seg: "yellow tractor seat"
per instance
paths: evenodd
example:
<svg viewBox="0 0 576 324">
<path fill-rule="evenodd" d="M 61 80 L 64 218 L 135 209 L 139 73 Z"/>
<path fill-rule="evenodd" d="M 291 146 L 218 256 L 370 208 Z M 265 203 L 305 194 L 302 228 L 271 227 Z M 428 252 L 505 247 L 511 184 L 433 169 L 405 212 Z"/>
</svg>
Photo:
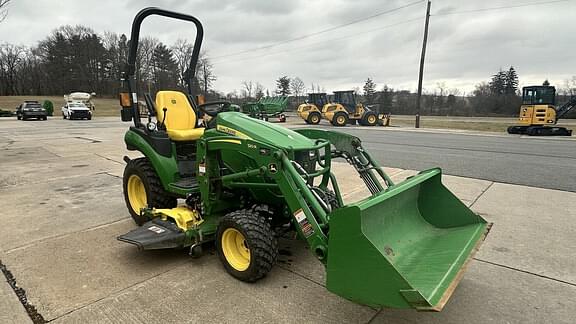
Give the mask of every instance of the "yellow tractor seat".
<svg viewBox="0 0 576 324">
<path fill-rule="evenodd" d="M 189 102 L 187 97 L 184 93 L 177 91 L 159 91 L 156 96 L 156 116 L 159 123 L 164 119 L 164 113 L 163 109 L 166 108 L 166 117 L 164 124 L 169 138 L 174 141 L 192 141 L 197 140 L 204 134 L 204 128 L 196 128 L 197 120 L 196 114 Z"/>
</svg>

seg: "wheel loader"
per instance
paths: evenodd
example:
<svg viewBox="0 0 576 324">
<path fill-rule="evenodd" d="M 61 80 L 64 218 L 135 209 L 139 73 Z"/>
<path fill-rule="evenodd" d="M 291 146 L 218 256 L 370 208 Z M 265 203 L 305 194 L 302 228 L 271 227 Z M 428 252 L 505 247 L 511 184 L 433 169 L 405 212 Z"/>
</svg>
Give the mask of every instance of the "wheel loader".
<svg viewBox="0 0 576 324">
<path fill-rule="evenodd" d="M 120 98 L 122 121 L 134 123 L 123 136 L 127 150 L 141 152 L 142 158 L 127 159 L 123 177 L 123 190 L 127 208 L 138 227 L 117 238 L 143 250 L 177 248 L 187 248 L 193 256 L 202 256 L 202 245 L 213 241 L 224 268 L 231 276 L 246 282 L 254 282 L 264 277 L 273 267 L 278 254 L 277 235 L 293 231 L 309 246 L 309 250 L 326 267 L 326 289 L 347 299 L 366 305 L 440 311 L 462 277 L 464 269 L 487 234 L 490 224 L 470 210 L 441 183 L 441 169 L 426 170 L 396 185 L 363 147 L 360 139 L 348 134 L 317 129 L 292 130 L 229 110 L 230 103 L 223 101 L 197 104 L 190 85 L 187 92 L 159 91 L 155 97 L 145 93 L 146 110 L 139 106 L 135 75 L 135 62 L 141 22 L 148 16 L 157 15 L 193 22 L 197 30 L 188 76 L 191 85 L 203 37 L 202 24 L 194 16 L 147 7 L 138 13 L 133 21 L 128 60 L 122 79 Z M 332 161 L 337 159 L 350 163 L 372 195 L 355 203 L 344 204 L 337 178 L 331 171 Z"/>
<path fill-rule="evenodd" d="M 322 117 L 330 122 L 334 126 L 344 126 L 347 124 L 355 124 L 357 123 L 364 126 L 388 125 L 390 116 L 382 114 L 379 115 L 373 111 L 368 107 L 356 102 L 355 94 L 353 90 L 347 90 L 345 91 L 334 91 L 334 98 L 332 102 L 323 106 L 322 113 Z"/>
<path fill-rule="evenodd" d="M 533 86 L 523 87 L 522 92 L 522 104 L 520 108 L 519 121 L 520 125 L 509 126 L 507 130 L 509 134 L 526 134 L 532 136 L 571 136 L 573 131 L 556 125 L 559 119 L 567 115 L 576 105 L 576 97 L 571 98 L 568 102 L 560 106 L 556 106 L 556 88 L 546 83 L 540 86 Z"/>
<path fill-rule="evenodd" d="M 304 120 L 308 124 L 314 125 L 319 124 L 322 118 L 321 113 L 322 109 L 328 102 L 326 93 L 309 93 L 307 101 L 299 106 L 297 110 L 298 116 Z"/>
</svg>

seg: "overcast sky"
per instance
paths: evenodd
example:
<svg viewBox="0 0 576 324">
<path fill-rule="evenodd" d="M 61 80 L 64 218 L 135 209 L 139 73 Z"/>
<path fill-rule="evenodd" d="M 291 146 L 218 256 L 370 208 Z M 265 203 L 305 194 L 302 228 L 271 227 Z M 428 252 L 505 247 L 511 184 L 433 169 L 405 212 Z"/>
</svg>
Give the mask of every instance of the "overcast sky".
<svg viewBox="0 0 576 324">
<path fill-rule="evenodd" d="M 318 84 L 328 91 L 361 87 L 368 76 L 381 88 L 385 83 L 396 89 L 416 90 L 426 2 L 422 1 L 414 5 L 324 33 L 260 50 L 255 49 L 320 31 L 413 3 L 414 0 L 389 1 L 375 0 L 194 0 L 190 1 L 112 0 L 85 1 L 71 0 L 11 0 L 7 19 L 0 24 L 0 41 L 33 46 L 52 30 L 65 24 L 89 26 L 99 33 L 106 31 L 129 34 L 132 19 L 138 10 L 147 6 L 155 6 L 194 15 L 203 22 L 205 33 L 203 48 L 212 59 L 217 77 L 216 88 L 224 93 L 240 89 L 242 81 L 256 81 L 273 90 L 278 76 L 300 77 L 307 85 Z M 506 69 L 512 64 L 519 74 L 521 85 L 540 83 L 545 79 L 561 87 L 565 80 L 576 74 L 576 0 L 516 8 L 453 14 L 460 11 L 543 2 L 547 0 L 494 0 L 476 1 L 432 0 L 430 31 L 424 79 L 425 90 L 432 91 L 443 81 L 447 88 L 460 88 L 468 94 L 479 81 L 486 81 L 500 68 Z M 145 21 L 141 34 L 153 36 L 168 44 L 179 38 L 194 38 L 194 28 L 185 23 L 153 17 Z M 250 52 L 231 55 L 246 50 Z"/>
</svg>

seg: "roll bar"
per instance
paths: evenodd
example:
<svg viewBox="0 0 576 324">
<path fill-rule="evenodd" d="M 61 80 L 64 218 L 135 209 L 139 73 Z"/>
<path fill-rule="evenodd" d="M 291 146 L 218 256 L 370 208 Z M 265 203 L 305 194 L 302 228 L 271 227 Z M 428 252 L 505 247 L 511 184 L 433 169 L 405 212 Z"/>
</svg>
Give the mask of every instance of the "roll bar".
<svg viewBox="0 0 576 324">
<path fill-rule="evenodd" d="M 200 21 L 193 16 L 166 10 L 154 7 L 149 7 L 143 9 L 136 15 L 132 24 L 128 62 L 125 73 L 127 78 L 133 76 L 135 72 L 135 65 L 137 50 L 139 42 L 140 27 L 143 20 L 150 15 L 157 15 L 192 22 L 195 24 L 197 30 L 190 64 L 187 75 L 188 83 L 188 91 L 192 96 L 192 81 L 195 75 L 195 71 L 203 38 L 203 27 Z"/>
<path fill-rule="evenodd" d="M 133 119 L 136 127 L 140 126 L 140 113 L 138 107 L 136 91 L 136 86 L 134 83 L 134 76 L 136 69 L 136 59 L 139 42 L 140 27 L 144 19 L 149 16 L 156 15 L 192 22 L 196 28 L 196 35 L 189 67 L 186 73 L 186 79 L 188 80 L 187 89 L 190 97 L 194 97 L 192 85 L 203 39 L 203 27 L 200 21 L 193 16 L 166 10 L 154 7 L 147 7 L 138 12 L 133 20 L 129 45 L 128 60 L 121 77 L 123 90 L 125 97 L 121 97 L 121 104 L 123 108 L 121 112 L 123 121 L 129 121 Z"/>
</svg>

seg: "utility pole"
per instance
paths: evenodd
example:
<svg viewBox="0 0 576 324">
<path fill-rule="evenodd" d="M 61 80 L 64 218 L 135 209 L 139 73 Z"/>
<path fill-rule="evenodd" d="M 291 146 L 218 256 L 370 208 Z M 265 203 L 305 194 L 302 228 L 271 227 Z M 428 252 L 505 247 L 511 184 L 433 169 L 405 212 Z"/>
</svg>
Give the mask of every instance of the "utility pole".
<svg viewBox="0 0 576 324">
<path fill-rule="evenodd" d="M 422 85 L 424 65 L 426 49 L 428 35 L 428 31 L 430 12 L 431 2 L 432 1 L 428 0 L 427 5 L 427 9 L 425 22 L 425 26 L 423 42 L 420 64 L 419 75 L 418 87 L 417 100 L 416 117 L 415 122 L 415 128 L 420 128 L 420 113 L 421 105 Z"/>
</svg>

